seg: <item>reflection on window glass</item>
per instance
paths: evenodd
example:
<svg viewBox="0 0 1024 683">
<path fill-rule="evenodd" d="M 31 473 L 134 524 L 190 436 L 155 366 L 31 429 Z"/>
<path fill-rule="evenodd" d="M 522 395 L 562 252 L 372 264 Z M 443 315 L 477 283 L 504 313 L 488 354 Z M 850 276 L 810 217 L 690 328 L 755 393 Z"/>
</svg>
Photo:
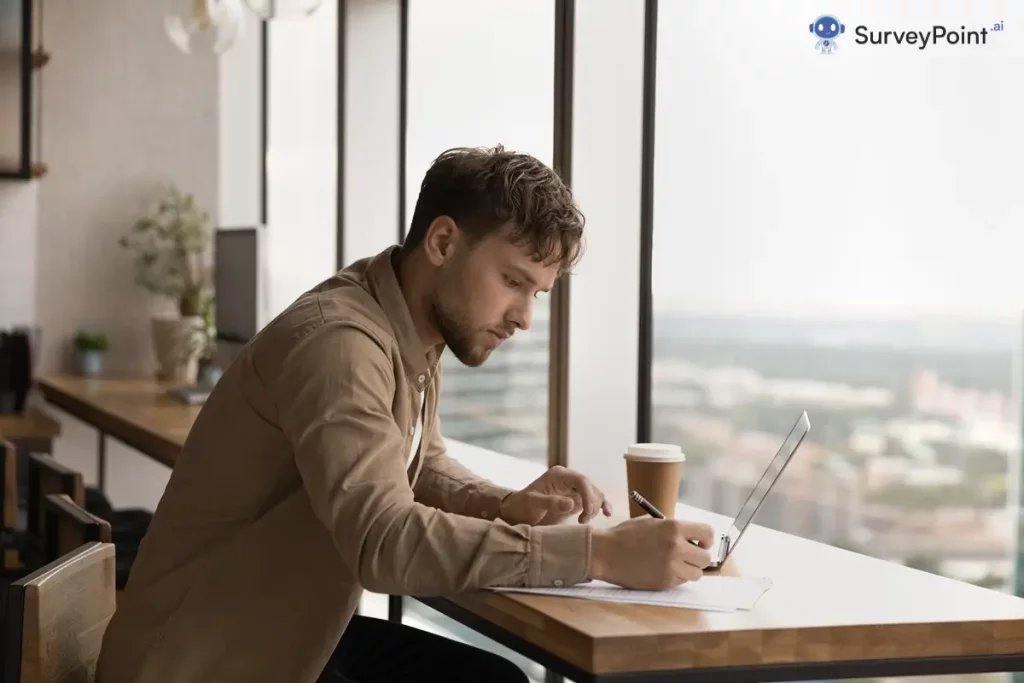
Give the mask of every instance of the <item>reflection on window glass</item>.
<svg viewBox="0 0 1024 683">
<path fill-rule="evenodd" d="M 554 6 L 549 0 L 520 0 L 516 2 L 469 0 L 413 0 L 409 6 L 407 170 L 407 221 L 411 219 L 422 177 L 434 158 L 450 147 L 504 145 L 507 149 L 529 153 L 550 165 L 553 145 Z M 443 361 L 441 421 L 444 436 L 542 463 L 547 461 L 547 390 L 549 323 L 549 298 L 542 294 L 537 301 L 532 329 L 514 335 L 480 368 L 467 368 L 446 351 Z"/>
<path fill-rule="evenodd" d="M 1024 59 L 1024 44 L 990 34 L 987 45 L 933 46 L 926 50 L 856 44 L 849 26 L 833 55 L 817 52 L 805 4 L 782 5 L 755 16 L 730 3 L 677 3 L 660 5 L 657 77 L 654 269 L 653 439 L 681 444 L 688 457 L 683 500 L 734 516 L 797 416 L 806 409 L 813 429 L 754 522 L 999 590 L 1011 587 L 1015 503 L 1007 500 L 1020 446 L 1021 408 L 1013 390 L 1019 370 L 1024 201 L 1010 149 L 1022 150 L 1024 103 L 1018 92 L 993 86 L 1014 76 L 1010 65 Z M 932 4 L 878 2 L 858 3 L 854 21 L 882 29 L 936 23 Z M 956 24 L 984 26 L 995 18 L 1024 20 L 1024 6 L 1008 2 L 957 5 Z M 727 41 L 707 26 L 729 26 Z"/>
</svg>

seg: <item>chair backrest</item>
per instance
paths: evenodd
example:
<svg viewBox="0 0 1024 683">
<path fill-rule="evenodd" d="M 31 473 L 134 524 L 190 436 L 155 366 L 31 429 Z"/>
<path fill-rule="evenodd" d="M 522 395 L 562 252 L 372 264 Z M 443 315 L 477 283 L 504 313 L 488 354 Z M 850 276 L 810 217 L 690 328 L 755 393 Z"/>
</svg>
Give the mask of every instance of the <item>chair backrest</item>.
<svg viewBox="0 0 1024 683">
<path fill-rule="evenodd" d="M 8 586 L 6 625 L 4 640 L 4 680 L 8 683 L 89 683 L 94 680 L 97 661 L 106 627 L 115 610 L 115 549 L 111 543 L 88 543 Z"/>
<path fill-rule="evenodd" d="M 13 444 L 5 440 L 0 435 L 0 497 L 0 523 L 2 527 L 3 547 L 0 565 L 4 571 L 12 571 L 19 570 L 23 566 L 21 554 L 16 538 L 19 527 L 19 516 L 20 510 L 19 491 L 17 477 L 17 451 Z"/>
<path fill-rule="evenodd" d="M 39 539 L 44 538 L 45 497 L 49 494 L 67 494 L 77 506 L 84 508 L 85 489 L 81 473 L 65 466 L 48 454 L 29 454 L 28 466 L 29 492 L 27 530 L 31 535 Z"/>
<path fill-rule="evenodd" d="M 17 528 L 18 516 L 17 451 L 13 444 L 5 440 L 0 436 L 0 486 L 0 495 L 2 495 L 2 512 L 0 512 L 0 521 L 4 530 L 13 530 Z"/>
<path fill-rule="evenodd" d="M 111 524 L 78 506 L 67 494 L 48 494 L 45 498 L 44 524 L 45 532 L 43 542 L 45 562 L 51 562 L 90 542 L 111 543 Z"/>
</svg>

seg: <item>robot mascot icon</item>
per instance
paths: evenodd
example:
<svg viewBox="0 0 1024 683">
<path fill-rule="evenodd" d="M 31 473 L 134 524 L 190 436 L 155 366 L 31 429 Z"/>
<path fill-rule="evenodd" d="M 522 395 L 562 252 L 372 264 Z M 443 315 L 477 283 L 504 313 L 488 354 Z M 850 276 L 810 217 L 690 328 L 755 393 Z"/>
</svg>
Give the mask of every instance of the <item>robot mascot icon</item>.
<svg viewBox="0 0 1024 683">
<path fill-rule="evenodd" d="M 835 40 L 837 36 L 845 32 L 845 25 L 841 24 L 837 18 L 833 15 L 821 15 L 810 26 L 810 32 L 817 36 L 818 40 L 815 46 L 815 50 L 822 54 L 830 54 L 836 51 L 839 47 Z"/>
</svg>

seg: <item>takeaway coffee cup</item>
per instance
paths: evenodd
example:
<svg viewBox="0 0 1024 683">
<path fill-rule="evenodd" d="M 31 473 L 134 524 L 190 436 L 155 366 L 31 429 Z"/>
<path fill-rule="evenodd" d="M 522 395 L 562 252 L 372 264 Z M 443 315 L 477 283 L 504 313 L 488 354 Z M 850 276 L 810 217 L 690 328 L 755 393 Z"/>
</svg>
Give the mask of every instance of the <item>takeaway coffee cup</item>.
<svg viewBox="0 0 1024 683">
<path fill-rule="evenodd" d="M 667 519 L 674 519 L 680 488 L 680 478 L 685 455 L 678 446 L 670 444 L 645 443 L 631 445 L 623 456 L 626 462 L 628 493 L 636 491 L 659 510 Z M 648 515 L 643 509 L 630 499 L 630 518 Z"/>
</svg>

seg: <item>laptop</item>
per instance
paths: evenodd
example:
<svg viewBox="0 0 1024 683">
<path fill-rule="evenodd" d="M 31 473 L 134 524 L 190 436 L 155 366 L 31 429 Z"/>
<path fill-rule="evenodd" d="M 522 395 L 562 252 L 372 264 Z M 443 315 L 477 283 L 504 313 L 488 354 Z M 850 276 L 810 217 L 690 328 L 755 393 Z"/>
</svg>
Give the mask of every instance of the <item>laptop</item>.
<svg viewBox="0 0 1024 683">
<path fill-rule="evenodd" d="M 774 485 L 778 480 L 810 429 L 809 417 L 804 411 L 799 417 L 778 451 L 748 496 L 744 504 L 726 532 L 719 535 L 711 549 L 712 563 L 706 568 L 710 570 L 720 569 L 733 551 L 761 505 Z"/>
</svg>

